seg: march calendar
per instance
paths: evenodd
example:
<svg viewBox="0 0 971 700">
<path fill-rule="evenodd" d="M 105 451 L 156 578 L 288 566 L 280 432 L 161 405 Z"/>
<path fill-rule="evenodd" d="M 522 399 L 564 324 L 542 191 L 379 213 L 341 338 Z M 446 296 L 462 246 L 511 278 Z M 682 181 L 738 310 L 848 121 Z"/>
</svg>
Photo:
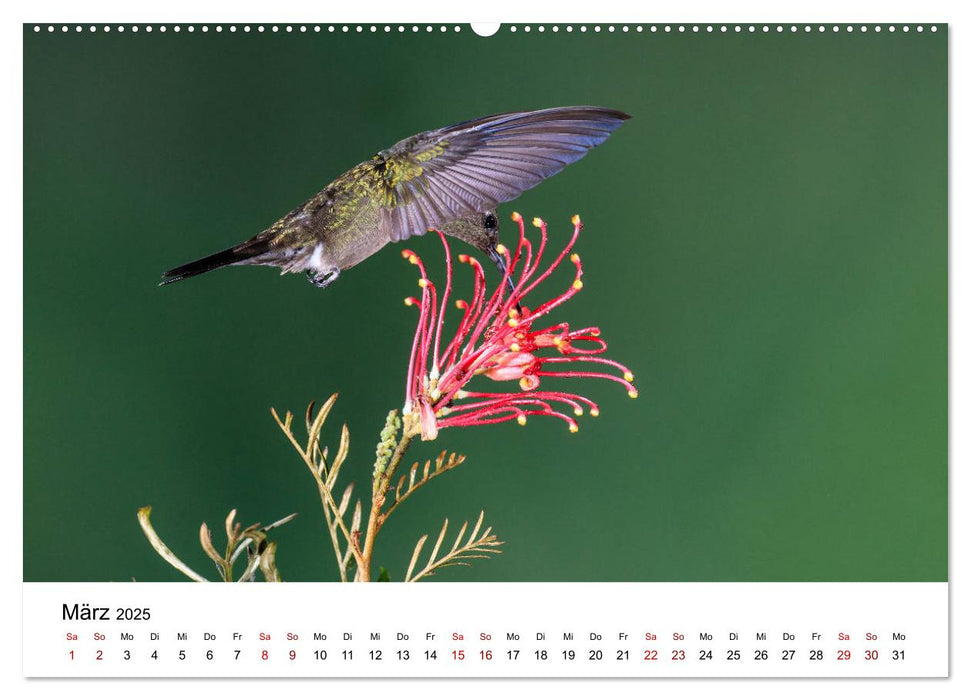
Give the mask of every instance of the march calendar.
<svg viewBox="0 0 971 700">
<path fill-rule="evenodd" d="M 530 676 L 609 677 L 939 677 L 947 675 L 947 585 L 937 584 L 602 584 L 437 584 L 408 591 L 393 583 L 384 595 L 409 602 L 374 615 L 375 594 L 365 588 L 320 584 L 285 584 L 282 593 L 270 586 L 202 588 L 173 584 L 29 585 L 25 592 L 25 610 L 32 622 L 25 632 L 25 674 L 29 676 L 110 677 L 142 676 L 261 677 L 507 677 Z M 342 604 L 331 612 L 315 609 L 321 599 L 339 595 Z"/>
<path fill-rule="evenodd" d="M 948 24 L 941 22 L 507 22 L 476 26 L 460 22 L 115 22 L 100 20 L 23 24 L 23 675 L 33 678 L 728 678 L 945 677 L 949 674 L 948 389 Z"/>
</svg>

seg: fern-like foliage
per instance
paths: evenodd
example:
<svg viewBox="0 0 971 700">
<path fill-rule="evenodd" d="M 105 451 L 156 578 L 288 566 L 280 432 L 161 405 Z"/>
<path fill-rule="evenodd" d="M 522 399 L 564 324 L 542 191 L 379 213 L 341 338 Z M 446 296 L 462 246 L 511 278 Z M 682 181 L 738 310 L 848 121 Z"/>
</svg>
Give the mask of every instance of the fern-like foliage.
<svg viewBox="0 0 971 700">
<path fill-rule="evenodd" d="M 267 533 L 271 530 L 287 523 L 296 517 L 295 513 L 266 526 L 256 523 L 245 528 L 235 521 L 237 511 L 233 509 L 225 520 L 227 544 L 224 552 L 220 553 L 213 544 L 210 529 L 204 521 L 200 528 L 200 543 L 203 550 L 215 564 L 221 581 L 228 582 L 242 582 L 255 581 L 258 569 L 267 582 L 278 582 L 282 580 L 276 564 L 276 543 L 269 540 Z M 192 580 L 202 582 L 209 580 L 196 572 L 172 552 L 155 531 L 150 519 L 151 507 L 147 506 L 138 510 L 138 519 L 144 533 L 155 551 L 172 566 Z M 236 562 L 245 551 L 247 564 L 241 576 L 235 577 L 233 570 Z"/>
<path fill-rule="evenodd" d="M 428 538 L 427 534 L 423 535 L 416 544 L 405 578 L 405 582 L 414 582 L 434 574 L 437 570 L 449 566 L 470 566 L 469 559 L 484 559 L 501 552 L 500 546 L 504 543 L 491 533 L 492 528 L 488 527 L 479 534 L 485 517 L 482 511 L 471 533 L 465 538 L 468 522 L 464 522 L 451 548 L 440 557 L 439 553 L 448 529 L 448 520 L 446 519 L 433 548 L 424 567 L 415 571 L 421 553 Z"/>
<path fill-rule="evenodd" d="M 433 469 L 431 460 L 426 460 L 419 478 L 418 473 L 419 463 L 415 462 L 409 471 L 408 475 L 401 475 L 396 486 L 394 494 L 394 501 L 382 515 L 382 524 L 395 509 L 416 491 L 436 477 L 448 472 L 461 464 L 465 461 L 465 456 L 454 453 L 450 454 L 443 450 L 435 460 Z"/>
<path fill-rule="evenodd" d="M 333 496 L 340 472 L 349 452 L 349 431 L 345 423 L 342 427 L 339 447 L 332 461 L 328 459 L 329 450 L 321 444 L 321 434 L 326 420 L 338 397 L 335 392 L 315 413 L 315 404 L 311 402 L 305 413 L 306 443 L 302 445 L 293 432 L 293 414 L 288 411 L 282 419 L 273 408 L 271 412 L 278 425 L 303 460 L 317 484 L 327 527 L 342 581 L 346 582 L 349 578 L 352 562 L 360 572 L 361 557 L 360 542 L 362 518 L 362 504 L 358 498 L 351 514 L 350 527 L 345 520 L 353 496 L 354 484 L 350 483 L 344 490 L 339 504 Z"/>
</svg>

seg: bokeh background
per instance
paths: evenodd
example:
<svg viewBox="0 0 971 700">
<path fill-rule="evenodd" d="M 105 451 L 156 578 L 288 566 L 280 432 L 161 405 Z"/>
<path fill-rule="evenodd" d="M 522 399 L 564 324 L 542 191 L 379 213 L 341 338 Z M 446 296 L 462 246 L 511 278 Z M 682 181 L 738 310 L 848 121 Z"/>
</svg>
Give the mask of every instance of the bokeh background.
<svg viewBox="0 0 971 700">
<path fill-rule="evenodd" d="M 483 39 L 469 31 L 384 33 L 214 32 L 36 33 L 24 28 L 24 577 L 29 580 L 181 580 L 148 546 L 135 520 L 136 508 L 150 504 L 161 537 L 196 570 L 213 573 L 197 544 L 199 522 L 217 526 L 233 506 L 246 523 L 300 513 L 277 537 L 280 572 L 290 580 L 331 580 L 335 574 L 312 479 L 270 418 L 270 406 L 301 413 L 308 402 L 341 392 L 326 433 L 333 444 L 343 421 L 353 437 L 347 473 L 366 489 L 378 433 L 388 409 L 399 406 L 415 314 L 400 302 L 415 290 L 415 272 L 391 246 L 320 292 L 298 276 L 279 277 L 270 268 L 234 268 L 158 289 L 161 271 L 252 236 L 360 160 L 410 134 L 489 113 L 570 104 L 597 104 L 625 110 L 634 118 L 589 156 L 500 210 L 508 241 L 513 209 L 549 220 L 554 243 L 567 240 L 570 215 L 581 212 L 586 287 L 553 319 L 602 326 L 612 356 L 635 369 L 641 398 L 631 401 L 617 385 L 589 381 L 576 387 L 602 403 L 601 418 L 585 417 L 576 436 L 553 420 L 442 432 L 438 441 L 412 450 L 422 460 L 445 448 L 469 455 L 466 465 L 421 490 L 393 519 L 379 542 L 377 560 L 399 581 L 419 535 L 485 512 L 506 545 L 504 555 L 468 569 L 448 569 L 439 580 L 742 580 L 947 580 L 947 32 L 791 33 L 510 32 Z M 440 259 L 439 242 L 426 236 L 412 246 L 428 259 Z"/>
</svg>

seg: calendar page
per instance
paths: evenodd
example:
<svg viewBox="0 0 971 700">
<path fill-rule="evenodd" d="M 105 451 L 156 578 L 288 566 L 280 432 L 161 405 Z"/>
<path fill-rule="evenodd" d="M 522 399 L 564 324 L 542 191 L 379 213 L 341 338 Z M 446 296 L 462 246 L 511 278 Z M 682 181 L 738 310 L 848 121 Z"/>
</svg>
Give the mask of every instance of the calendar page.
<svg viewBox="0 0 971 700">
<path fill-rule="evenodd" d="M 944 23 L 342 23 L 306 22 L 29 22 L 23 25 L 23 675 L 30 678 L 940 678 L 949 676 L 948 501 L 948 25 Z"/>
</svg>

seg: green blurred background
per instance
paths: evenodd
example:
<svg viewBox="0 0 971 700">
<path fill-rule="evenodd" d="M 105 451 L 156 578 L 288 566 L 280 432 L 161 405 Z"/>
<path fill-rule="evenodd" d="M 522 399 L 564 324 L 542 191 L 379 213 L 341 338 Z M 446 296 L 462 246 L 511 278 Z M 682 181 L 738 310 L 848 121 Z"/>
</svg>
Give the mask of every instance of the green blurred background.
<svg viewBox="0 0 971 700">
<path fill-rule="evenodd" d="M 551 319 L 601 326 L 614 357 L 635 369 L 640 399 L 602 381 L 573 386 L 602 403 L 601 418 L 584 417 L 576 436 L 555 420 L 443 431 L 437 443 L 417 445 L 411 456 L 424 459 L 445 448 L 468 454 L 467 464 L 417 493 L 382 533 L 376 560 L 399 581 L 419 535 L 484 511 L 506 545 L 500 557 L 443 573 L 439 580 L 947 580 L 947 28 L 919 33 L 551 33 L 412 33 L 186 32 L 37 33 L 24 28 L 24 577 L 28 580 L 181 580 L 148 546 L 135 520 L 136 508 L 150 504 L 160 536 L 196 570 L 214 574 L 197 544 L 199 522 L 217 526 L 233 506 L 246 523 L 300 513 L 278 536 L 280 572 L 289 580 L 329 580 L 336 576 L 311 477 L 269 417 L 270 406 L 301 413 L 308 402 L 342 392 L 325 435 L 334 444 L 342 421 L 353 437 L 347 473 L 366 486 L 384 414 L 400 403 L 414 316 L 400 301 L 415 289 L 415 272 L 391 246 L 320 292 L 299 276 L 279 277 L 269 268 L 233 268 L 161 289 L 160 272 L 253 235 L 357 162 L 413 133 L 493 112 L 593 103 L 625 110 L 635 117 L 590 156 L 500 210 L 507 242 L 513 209 L 549 220 L 554 243 L 567 240 L 571 214 L 583 215 L 584 292 Z M 440 259 L 439 242 L 427 236 L 412 243 L 427 259 Z"/>
</svg>

